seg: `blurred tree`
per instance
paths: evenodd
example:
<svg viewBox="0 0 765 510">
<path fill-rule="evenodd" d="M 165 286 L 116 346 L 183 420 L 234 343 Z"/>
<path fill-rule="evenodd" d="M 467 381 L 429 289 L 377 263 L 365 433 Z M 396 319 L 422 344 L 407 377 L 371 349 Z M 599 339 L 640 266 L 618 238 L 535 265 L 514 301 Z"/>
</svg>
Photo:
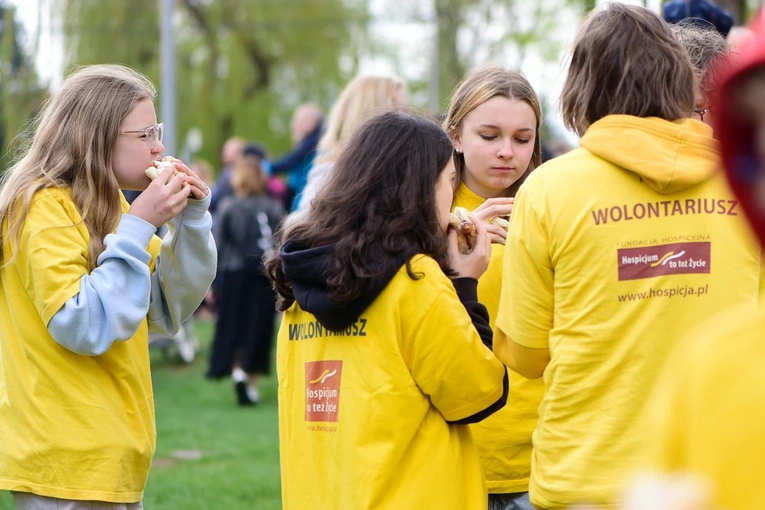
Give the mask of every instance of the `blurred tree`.
<svg viewBox="0 0 765 510">
<path fill-rule="evenodd" d="M 740 25 L 746 20 L 747 4 L 746 0 L 713 0 L 717 5 L 730 13 L 733 17 L 735 25 Z"/>
<path fill-rule="evenodd" d="M 367 0 L 177 0 L 176 20 L 160 20 L 158 2 L 154 0 L 62 0 L 54 16 L 63 21 L 67 66 L 118 61 L 143 72 L 159 86 L 159 30 L 174 26 L 177 46 L 178 118 L 179 147 L 183 146 L 185 136 L 194 127 L 203 134 L 203 147 L 199 155 L 213 162 L 219 161 L 219 149 L 229 136 L 241 136 L 262 142 L 278 155 L 290 147 L 289 123 L 293 108 L 303 101 L 314 101 L 328 108 L 344 85 L 358 70 L 358 51 L 366 44 Z"/>
<path fill-rule="evenodd" d="M 466 24 L 466 18 L 468 11 L 475 7 L 480 0 L 434 0 L 434 7 L 438 33 L 437 38 L 439 61 L 438 65 L 439 73 L 438 79 L 439 83 L 439 104 L 444 104 L 448 99 L 457 83 L 466 73 L 471 64 L 459 47 L 458 40 L 460 31 Z"/>
<path fill-rule="evenodd" d="M 517 0 L 432 0 L 438 29 L 439 83 L 439 104 L 445 104 L 459 81 L 471 67 L 485 62 L 496 61 L 513 68 L 522 69 L 530 58 L 538 65 L 552 64 L 559 61 L 564 45 L 570 42 L 562 39 L 559 27 L 568 20 L 578 23 L 583 13 L 594 7 L 594 0 L 568 0 L 529 2 Z"/>
<path fill-rule="evenodd" d="M 22 143 L 21 137 L 16 137 L 21 133 L 29 119 L 33 118 L 39 110 L 45 96 L 45 90 L 39 85 L 33 62 L 32 52 L 26 51 L 23 44 L 25 35 L 15 16 L 15 9 L 0 1 L 0 172 L 6 169 L 13 160 Z"/>
</svg>

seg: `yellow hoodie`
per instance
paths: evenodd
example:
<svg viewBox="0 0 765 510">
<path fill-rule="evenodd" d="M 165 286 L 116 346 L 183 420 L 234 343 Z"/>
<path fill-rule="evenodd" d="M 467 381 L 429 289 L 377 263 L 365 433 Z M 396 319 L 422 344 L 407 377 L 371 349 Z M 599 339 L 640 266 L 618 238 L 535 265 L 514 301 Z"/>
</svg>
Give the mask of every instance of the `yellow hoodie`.
<svg viewBox="0 0 765 510">
<path fill-rule="evenodd" d="M 760 251 L 753 243 L 739 204 L 717 171 L 717 149 L 709 128 L 696 120 L 670 121 L 614 115 L 593 123 L 581 141 L 581 148 L 545 164 L 530 175 L 516 198 L 505 254 L 501 299 L 496 325 L 513 341 L 525 347 L 550 349 L 551 360 L 544 374 L 546 392 L 541 405 L 539 422 L 533 436 L 534 448 L 530 486 L 531 500 L 537 506 L 553 509 L 588 500 L 610 508 L 646 443 L 642 422 L 647 397 L 670 350 L 690 327 L 734 302 L 756 309 L 760 269 Z"/>
</svg>

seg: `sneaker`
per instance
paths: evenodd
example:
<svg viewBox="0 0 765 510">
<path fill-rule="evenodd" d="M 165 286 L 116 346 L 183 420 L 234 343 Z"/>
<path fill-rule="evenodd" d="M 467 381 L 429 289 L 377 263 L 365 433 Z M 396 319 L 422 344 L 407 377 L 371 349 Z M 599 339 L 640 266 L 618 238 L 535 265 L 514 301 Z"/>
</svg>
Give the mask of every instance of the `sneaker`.
<svg viewBox="0 0 765 510">
<path fill-rule="evenodd" d="M 258 387 L 248 386 L 246 389 L 247 395 L 250 401 L 256 404 L 260 402 L 261 398 L 260 394 L 257 388 Z"/>
<path fill-rule="evenodd" d="M 235 384 L 235 389 L 239 406 L 250 406 L 256 404 L 257 402 L 250 399 L 248 395 L 248 389 L 246 383 L 243 381 L 236 381 Z"/>
</svg>

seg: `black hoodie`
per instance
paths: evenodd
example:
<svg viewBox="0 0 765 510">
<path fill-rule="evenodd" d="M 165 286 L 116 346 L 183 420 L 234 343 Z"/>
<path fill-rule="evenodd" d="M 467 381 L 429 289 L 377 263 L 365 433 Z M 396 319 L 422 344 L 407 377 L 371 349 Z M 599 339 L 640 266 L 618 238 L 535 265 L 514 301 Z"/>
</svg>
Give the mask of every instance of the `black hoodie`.
<svg viewBox="0 0 765 510">
<path fill-rule="evenodd" d="M 386 271 L 381 270 L 379 278 L 368 293 L 347 304 L 341 305 L 329 299 L 327 285 L 327 267 L 334 249 L 334 244 L 313 248 L 302 248 L 291 240 L 280 247 L 280 256 L 284 273 L 291 286 L 296 301 L 301 309 L 312 314 L 327 329 L 335 332 L 340 331 L 356 322 L 361 315 L 375 300 L 399 270 L 413 254 L 403 253 L 396 257 L 396 262 Z M 484 305 L 477 301 L 477 280 L 470 277 L 452 278 L 454 287 L 483 343 L 491 350 L 493 333 L 489 323 L 489 315 Z M 477 414 L 452 423 L 472 423 L 480 421 L 503 407 L 507 400 L 509 383 L 506 372 L 503 383 L 503 395 L 495 404 Z"/>
</svg>

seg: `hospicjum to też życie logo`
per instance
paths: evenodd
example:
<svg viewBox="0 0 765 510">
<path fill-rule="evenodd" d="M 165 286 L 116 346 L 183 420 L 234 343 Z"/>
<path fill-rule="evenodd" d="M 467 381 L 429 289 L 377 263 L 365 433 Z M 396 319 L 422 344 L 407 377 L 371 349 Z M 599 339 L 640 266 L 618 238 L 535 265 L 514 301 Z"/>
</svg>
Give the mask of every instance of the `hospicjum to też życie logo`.
<svg viewBox="0 0 765 510">
<path fill-rule="evenodd" d="M 649 266 L 656 267 L 660 265 L 665 265 L 671 260 L 681 257 L 685 254 L 685 251 L 681 251 L 681 252 L 675 255 L 673 251 L 671 251 L 664 255 L 661 259 L 654 263 Z"/>
<path fill-rule="evenodd" d="M 308 382 L 311 384 L 317 384 L 324 383 L 326 379 L 327 379 L 337 374 L 337 370 L 336 369 L 331 371 L 327 369 L 320 375 L 320 376 Z"/>
<path fill-rule="evenodd" d="M 618 280 L 623 281 L 650 278 L 667 275 L 680 274 L 709 274 L 711 270 L 711 242 L 688 242 L 620 249 L 617 250 L 618 271 Z"/>
</svg>

